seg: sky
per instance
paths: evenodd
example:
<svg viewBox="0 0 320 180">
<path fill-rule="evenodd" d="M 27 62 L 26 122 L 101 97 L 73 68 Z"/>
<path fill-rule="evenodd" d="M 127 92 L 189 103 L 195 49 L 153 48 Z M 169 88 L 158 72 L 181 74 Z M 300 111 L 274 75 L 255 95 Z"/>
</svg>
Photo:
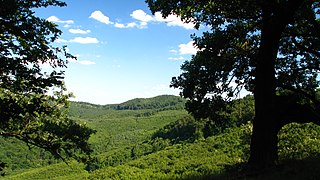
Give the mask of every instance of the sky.
<svg viewBox="0 0 320 180">
<path fill-rule="evenodd" d="M 110 104 L 121 103 L 134 98 L 147 98 L 165 94 L 179 95 L 179 90 L 168 87 L 172 77 L 177 76 L 181 73 L 180 67 L 185 60 L 190 60 L 192 55 L 197 52 L 189 35 L 200 32 L 193 28 L 193 24 L 187 24 L 182 22 L 179 17 L 172 15 L 165 19 L 162 17 L 161 13 L 157 12 L 153 15 L 144 0 L 97 0 L 93 1 L 81 0 L 65 0 L 67 7 L 53 7 L 36 9 L 36 15 L 57 24 L 63 33 L 55 43 L 56 46 L 60 46 L 67 45 L 68 51 L 77 57 L 77 61 L 71 59 L 65 72 L 65 82 L 68 90 L 76 96 L 70 100 L 87 102 L 95 104 Z"/>
</svg>

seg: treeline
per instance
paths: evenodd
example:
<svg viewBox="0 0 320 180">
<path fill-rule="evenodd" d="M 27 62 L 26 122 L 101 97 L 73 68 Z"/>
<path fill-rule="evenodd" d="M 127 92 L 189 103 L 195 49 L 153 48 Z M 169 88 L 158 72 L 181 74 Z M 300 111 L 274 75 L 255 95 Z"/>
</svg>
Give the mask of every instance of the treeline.
<svg viewBox="0 0 320 180">
<path fill-rule="evenodd" d="M 175 179 L 179 178 L 200 179 L 207 179 L 214 178 L 217 174 L 226 172 L 233 168 L 237 168 L 247 161 L 252 127 L 251 121 L 254 115 L 254 99 L 251 95 L 230 102 L 223 113 L 224 119 L 223 124 L 207 119 L 196 120 L 184 110 L 157 111 L 153 109 L 137 110 L 118 110 L 106 106 L 94 105 L 86 103 L 76 103 L 72 105 L 78 113 L 82 112 L 82 117 L 91 117 L 91 119 L 83 118 L 77 119 L 87 121 L 88 125 L 98 132 L 89 140 L 93 146 L 94 152 L 92 159 L 88 165 L 73 164 L 82 168 L 69 169 L 60 164 L 29 170 L 25 174 L 18 171 L 25 171 L 24 166 L 29 163 L 26 168 L 43 166 L 53 163 L 52 159 L 37 151 L 29 152 L 26 146 L 21 151 L 16 144 L 7 145 L 5 141 L 0 141 L 3 147 L 11 148 L 11 154 L 17 153 L 20 160 L 14 158 L 10 163 L 16 164 L 5 171 L 14 179 L 31 179 L 37 177 L 44 179 L 60 177 L 64 179 Z M 312 158 L 312 165 L 320 155 L 320 127 L 313 124 L 289 124 L 279 132 L 279 160 L 283 162 L 294 159 Z M 312 169 L 306 175 L 298 177 L 301 179 L 310 178 L 316 179 L 317 175 Z M 289 172 L 300 172 L 294 167 L 290 167 Z M 155 112 L 149 116 L 140 116 L 142 113 Z M 280 174 L 279 177 L 287 178 L 287 176 Z M 2 159 L 9 154 L 2 154 Z M 135 99 L 130 102 L 140 102 Z M 149 102 L 154 100 L 143 99 Z M 238 179 L 236 176 L 230 179 Z M 64 172 L 65 168 L 69 172 Z M 23 155 L 29 153 L 31 155 Z"/>
<path fill-rule="evenodd" d="M 104 116 L 109 116 L 106 114 L 114 114 L 113 110 L 133 110 L 137 111 L 136 116 L 140 117 L 153 115 L 159 111 L 172 110 L 183 110 L 185 107 L 186 100 L 180 97 L 171 95 L 163 95 L 150 98 L 138 98 L 119 104 L 98 105 L 84 102 L 71 102 L 69 113 L 70 116 L 73 117 L 88 119 Z M 136 110 L 142 110 L 139 112 Z"/>
<path fill-rule="evenodd" d="M 184 109 L 186 101 L 180 97 L 171 95 L 162 95 L 152 98 L 139 98 L 127 101 L 118 105 L 114 105 L 114 109 L 119 110 L 133 110 L 152 109 L 171 110 L 175 110 Z"/>
</svg>

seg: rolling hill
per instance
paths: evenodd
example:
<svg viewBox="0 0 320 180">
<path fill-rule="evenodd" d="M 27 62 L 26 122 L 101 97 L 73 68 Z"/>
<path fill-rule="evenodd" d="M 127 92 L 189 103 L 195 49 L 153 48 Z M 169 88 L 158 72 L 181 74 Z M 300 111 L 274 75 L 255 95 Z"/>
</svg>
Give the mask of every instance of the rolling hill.
<svg viewBox="0 0 320 180">
<path fill-rule="evenodd" d="M 71 160 L 68 165 L 58 160 L 53 159 L 50 155 L 36 148 L 29 150 L 26 145 L 11 139 L 0 139 L 0 159 L 8 162 L 8 167 L 5 171 L 6 175 L 2 179 L 118 179 L 289 179 L 316 179 L 320 177 L 320 157 L 320 127 L 313 124 L 290 124 L 283 129 L 279 135 L 279 165 L 264 172 L 250 173 L 245 170 L 245 163 L 248 159 L 249 145 L 252 126 L 248 121 L 252 117 L 253 105 L 251 96 L 234 102 L 227 117 L 233 123 L 221 131 L 217 131 L 211 121 L 203 120 L 198 122 L 183 109 L 184 100 L 179 97 L 166 95 L 143 99 L 134 99 L 120 104 L 106 105 L 97 105 L 81 102 L 71 102 L 70 117 L 78 121 L 83 121 L 98 132 L 89 139 L 94 150 L 92 161 L 86 165 Z"/>
</svg>

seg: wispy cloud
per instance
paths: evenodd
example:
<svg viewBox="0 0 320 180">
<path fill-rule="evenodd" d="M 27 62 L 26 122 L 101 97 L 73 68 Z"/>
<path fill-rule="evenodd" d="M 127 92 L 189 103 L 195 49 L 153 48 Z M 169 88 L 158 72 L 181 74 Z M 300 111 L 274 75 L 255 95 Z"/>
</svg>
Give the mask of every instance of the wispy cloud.
<svg viewBox="0 0 320 180">
<path fill-rule="evenodd" d="M 177 61 L 182 60 L 186 59 L 185 58 L 181 56 L 177 57 L 170 57 L 167 59 Z"/>
<path fill-rule="evenodd" d="M 73 43 L 88 44 L 95 44 L 99 43 L 99 40 L 97 38 L 91 37 L 76 37 L 70 40 L 67 40 L 59 38 L 54 42 L 59 43 L 71 43 L 69 42 Z"/>
<path fill-rule="evenodd" d="M 69 29 L 68 31 L 73 34 L 87 34 L 91 32 L 90 30 L 86 30 L 76 29 Z"/>
<path fill-rule="evenodd" d="M 169 50 L 170 53 L 176 53 L 174 54 L 178 53 L 178 51 L 174 49 Z"/>
<path fill-rule="evenodd" d="M 89 18 L 91 18 L 101 22 L 105 24 L 113 24 L 115 23 L 111 22 L 109 17 L 105 15 L 100 11 L 96 10 L 98 11 L 95 11 L 91 14 Z"/>
<path fill-rule="evenodd" d="M 87 60 L 84 60 L 77 62 L 83 65 L 92 65 L 97 64 L 93 61 Z"/>
<path fill-rule="evenodd" d="M 69 25 L 74 23 L 74 21 L 72 20 L 62 20 L 55 16 L 50 16 L 50 17 L 45 20 L 47 20 L 54 23 L 59 23 Z"/>
<path fill-rule="evenodd" d="M 76 63 L 84 65 L 92 65 L 97 64 L 93 61 L 87 60 L 78 60 L 72 58 L 68 58 L 68 61 L 72 63 Z M 77 55 L 77 58 L 79 59 L 79 55 Z"/>
<path fill-rule="evenodd" d="M 115 26 L 117 28 L 132 28 L 140 26 L 137 24 L 138 23 L 132 22 L 130 23 L 125 24 L 119 23 L 115 23 L 114 27 Z"/>
<path fill-rule="evenodd" d="M 64 39 L 59 38 L 54 42 L 59 43 L 67 43 L 68 41 Z"/>
<path fill-rule="evenodd" d="M 94 44 L 99 43 L 98 39 L 97 38 L 89 37 L 76 37 L 73 39 L 69 40 L 69 42 L 71 42 L 83 44 Z"/>
</svg>

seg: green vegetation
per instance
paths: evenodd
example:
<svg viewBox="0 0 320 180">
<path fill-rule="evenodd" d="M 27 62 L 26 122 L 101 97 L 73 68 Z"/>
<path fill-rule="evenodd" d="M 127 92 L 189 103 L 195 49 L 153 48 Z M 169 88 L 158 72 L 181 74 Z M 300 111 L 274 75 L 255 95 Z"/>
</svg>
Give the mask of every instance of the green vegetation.
<svg viewBox="0 0 320 180">
<path fill-rule="evenodd" d="M 279 160 L 278 165 L 262 172 L 250 172 L 246 170 L 246 163 L 249 157 L 250 141 L 252 126 L 253 99 L 251 95 L 242 99 L 232 102 L 224 116 L 235 121 L 217 130 L 215 124 L 207 120 L 197 121 L 183 109 L 153 111 L 157 109 L 119 110 L 109 107 L 117 107 L 117 105 L 108 105 L 104 106 L 73 102 L 71 104 L 70 118 L 86 122 L 89 127 L 96 129 L 97 133 L 90 138 L 90 142 L 94 150 L 91 161 L 86 165 L 73 161 L 66 164 L 55 160 L 48 154 L 43 154 L 38 149 L 32 148 L 30 152 L 27 146 L 16 141 L 1 140 L 2 147 L 10 148 L 9 152 L 18 158 L 14 159 L 7 153 L 0 156 L 2 160 L 6 159 L 8 164 L 12 164 L 6 171 L 7 175 L 2 179 L 141 179 L 208 179 L 212 178 L 223 179 L 267 179 L 271 178 L 280 179 L 315 179 L 320 177 L 319 171 L 320 151 L 320 127 L 311 123 L 303 124 L 292 123 L 282 128 L 279 134 Z M 146 117 L 140 115 L 151 110 L 155 113 Z M 179 102 L 180 98 L 172 96 L 172 101 Z M 161 96 L 155 98 L 161 103 Z M 155 99 L 145 99 L 150 103 Z"/>
<path fill-rule="evenodd" d="M 230 99 L 235 99 L 243 88 L 255 95 L 255 117 L 253 121 L 253 129 L 249 164 L 254 168 L 267 168 L 275 164 L 278 156 L 278 143 L 277 135 L 283 126 L 297 120 L 291 113 L 290 109 L 296 113 L 296 117 L 303 121 L 313 122 L 319 114 L 311 112 L 316 110 L 314 104 L 319 107 L 320 103 L 315 97 L 316 91 L 320 84 L 319 77 L 319 67 L 314 65 L 320 63 L 320 40 L 320 17 L 320 1 L 302 0 L 289 1 L 285 0 L 237 0 L 227 1 L 145 0 L 153 13 L 161 13 L 164 18 L 173 14 L 177 15 L 186 23 L 192 22 L 198 30 L 202 26 L 208 27 L 200 36 L 192 35 L 194 46 L 199 49 L 189 61 L 185 61 L 181 66 L 181 75 L 172 78 L 171 86 L 180 89 L 183 97 L 188 99 L 186 108 L 195 118 L 208 118 L 223 125 L 222 121 L 226 120 L 223 113 Z M 278 102 L 278 91 L 289 91 L 296 96 L 300 96 L 308 102 L 302 105 Z M 301 119 L 298 115 L 307 114 L 314 117 Z M 281 104 L 281 112 L 277 105 Z"/>
<path fill-rule="evenodd" d="M 319 123 L 319 100 L 317 94 L 319 66 L 319 2 L 299 0 L 293 1 L 215 1 L 211 1 L 147 0 L 150 8 L 154 13 L 160 11 L 164 17 L 173 14 L 180 16 L 185 22 L 193 22 L 198 29 L 202 23 L 212 31 L 204 32 L 202 37 L 193 37 L 195 44 L 200 51 L 181 66 L 182 74 L 172 79 L 171 86 L 182 89 L 181 94 L 187 101 L 178 97 L 166 95 L 148 99 L 134 99 L 121 104 L 102 106 L 78 102 L 71 102 L 70 113 L 68 98 L 72 95 L 67 93 L 63 81 L 67 58 L 76 58 L 68 53 L 66 47 L 55 47 L 51 44 L 60 37 L 61 32 L 55 24 L 35 16 L 34 8 L 53 6 L 66 6 L 64 2 L 57 0 L 38 0 L 22 1 L 0 0 L 0 146 L 0 170 L 5 179 L 209 179 L 213 178 L 228 179 L 319 179 L 320 142 L 319 137 L 320 127 L 309 122 Z M 234 99 L 243 87 L 254 94 L 254 99 L 250 96 L 240 99 Z M 44 62 L 51 65 L 51 72 L 43 72 L 41 66 Z M 184 106 L 193 116 L 186 113 Z M 70 160 L 70 156 L 79 161 Z M 248 168 L 244 162 L 249 162 Z"/>
<path fill-rule="evenodd" d="M 0 137 L 5 139 L 1 139 L 0 143 L 4 146 L 1 152 L 3 158 L 0 159 L 0 174 L 6 164 L 16 158 L 20 158 L 22 152 L 25 152 L 26 147 L 20 144 L 18 141 L 25 143 L 29 146 L 35 146 L 49 152 L 57 158 L 63 159 L 72 158 L 79 160 L 85 160 L 91 152 L 88 142 L 89 136 L 95 132 L 80 122 L 71 120 L 68 116 L 67 112 L 68 104 L 68 98 L 72 96 L 66 90 L 64 83 L 64 68 L 66 68 L 68 58 L 76 58 L 67 52 L 67 47 L 57 47 L 52 43 L 59 38 L 62 32 L 57 25 L 35 15 L 35 8 L 53 6 L 62 7 L 67 5 L 63 2 L 58 0 L 0 0 L 0 113 Z M 37 162 L 28 162 L 27 159 L 34 159 L 35 155 L 25 155 L 29 156 L 16 165 L 9 164 L 9 169 L 28 167 L 43 164 L 41 161 L 46 155 L 41 151 Z M 15 142 L 17 148 L 10 149 L 6 142 Z M 47 69 L 42 68 L 43 64 L 47 64 L 51 67 Z M 44 160 L 44 162 L 51 162 L 51 160 Z M 22 150 L 20 154 L 18 150 Z"/>
</svg>

